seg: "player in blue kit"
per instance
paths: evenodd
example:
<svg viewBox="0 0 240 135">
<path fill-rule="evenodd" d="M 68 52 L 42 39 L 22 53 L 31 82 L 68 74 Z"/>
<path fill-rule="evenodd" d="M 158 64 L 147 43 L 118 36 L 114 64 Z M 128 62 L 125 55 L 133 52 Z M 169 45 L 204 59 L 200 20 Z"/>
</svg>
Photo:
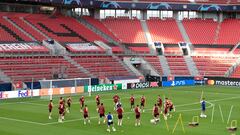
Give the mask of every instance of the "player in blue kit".
<svg viewBox="0 0 240 135">
<path fill-rule="evenodd" d="M 115 131 L 117 130 L 114 128 L 113 119 L 113 114 L 112 116 L 111 112 L 109 112 L 106 118 L 107 120 L 108 127 L 107 131 L 110 132 L 110 127 L 112 124 L 112 130 Z"/>
<path fill-rule="evenodd" d="M 208 116 L 205 114 L 206 108 L 206 103 L 205 98 L 202 98 L 201 102 L 200 100 L 201 106 L 201 113 L 200 117 L 202 118 L 206 118 Z"/>
</svg>

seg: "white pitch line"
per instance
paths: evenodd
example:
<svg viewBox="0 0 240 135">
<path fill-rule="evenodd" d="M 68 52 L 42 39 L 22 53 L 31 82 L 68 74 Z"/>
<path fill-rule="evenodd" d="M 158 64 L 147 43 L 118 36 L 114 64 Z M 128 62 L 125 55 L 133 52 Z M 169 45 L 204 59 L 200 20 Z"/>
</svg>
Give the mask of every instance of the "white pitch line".
<svg viewBox="0 0 240 135">
<path fill-rule="evenodd" d="M 222 120 L 223 124 L 224 123 L 224 119 L 223 114 L 220 103 L 219 106 L 219 108 Z"/>
<path fill-rule="evenodd" d="M 11 118 L 5 117 L 0 117 L 0 119 L 10 120 L 11 121 L 20 122 L 32 124 L 42 125 L 46 125 L 43 123 L 42 123 L 31 121 L 24 120 Z"/>
<path fill-rule="evenodd" d="M 213 105 L 212 113 L 211 122 L 212 123 L 213 123 L 215 111 L 215 105 Z"/>
<path fill-rule="evenodd" d="M 229 114 L 227 124 L 229 124 L 230 120 L 230 119 L 232 112 L 234 106 L 232 104 Z"/>
</svg>

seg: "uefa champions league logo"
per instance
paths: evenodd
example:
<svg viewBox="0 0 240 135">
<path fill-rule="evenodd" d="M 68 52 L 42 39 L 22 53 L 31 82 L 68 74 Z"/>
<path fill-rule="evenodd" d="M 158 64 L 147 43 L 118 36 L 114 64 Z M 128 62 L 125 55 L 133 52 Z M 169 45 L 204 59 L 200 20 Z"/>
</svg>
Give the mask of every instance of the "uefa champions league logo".
<svg viewBox="0 0 240 135">
<path fill-rule="evenodd" d="M 82 5 L 81 0 L 64 0 L 64 4 L 70 5 L 71 4 L 76 4 L 81 6 Z"/>
<path fill-rule="evenodd" d="M 220 6 L 213 4 L 215 5 L 201 5 L 198 9 L 201 11 L 211 11 L 209 10 L 217 11 L 221 11 L 222 10 Z"/>
<path fill-rule="evenodd" d="M 156 10 L 159 9 L 172 9 L 172 7 L 167 3 L 159 3 L 155 4 L 157 3 L 152 3 L 148 5 L 147 8 L 148 9 Z"/>
<path fill-rule="evenodd" d="M 121 6 L 116 2 L 104 2 L 101 4 L 101 8 L 121 8 Z"/>
</svg>

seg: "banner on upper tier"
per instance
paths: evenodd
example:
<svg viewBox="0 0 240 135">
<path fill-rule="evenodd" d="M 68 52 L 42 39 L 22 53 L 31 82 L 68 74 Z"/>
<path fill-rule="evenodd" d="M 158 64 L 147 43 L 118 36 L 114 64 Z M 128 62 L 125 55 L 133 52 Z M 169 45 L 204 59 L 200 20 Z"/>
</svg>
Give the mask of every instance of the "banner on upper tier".
<svg viewBox="0 0 240 135">
<path fill-rule="evenodd" d="M 98 85 L 86 86 L 84 86 L 84 92 L 95 92 L 108 91 L 117 90 L 121 90 L 122 88 L 122 84 L 102 84 Z"/>
<path fill-rule="evenodd" d="M 233 86 L 240 87 L 240 79 L 236 78 L 231 78 L 217 77 L 206 77 L 206 79 L 205 83 L 209 85 L 214 85 L 229 86 Z"/>
<path fill-rule="evenodd" d="M 173 86 L 171 87 L 176 86 L 188 86 L 195 85 L 195 81 L 193 80 L 177 80 L 173 81 L 163 81 L 162 84 L 163 87 L 170 87 Z"/>
</svg>

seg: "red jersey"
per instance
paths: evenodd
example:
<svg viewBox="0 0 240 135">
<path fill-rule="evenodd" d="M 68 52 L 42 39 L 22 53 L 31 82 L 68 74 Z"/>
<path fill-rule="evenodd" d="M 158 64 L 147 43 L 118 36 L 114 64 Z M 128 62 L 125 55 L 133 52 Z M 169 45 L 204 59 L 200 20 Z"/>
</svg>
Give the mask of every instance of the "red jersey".
<svg viewBox="0 0 240 135">
<path fill-rule="evenodd" d="M 155 113 L 153 114 L 158 114 L 159 112 L 158 113 L 158 108 L 159 107 L 155 106 L 153 112 Z"/>
<path fill-rule="evenodd" d="M 67 101 L 68 105 L 69 104 L 72 102 L 71 98 L 68 98 Z"/>
<path fill-rule="evenodd" d="M 80 103 L 83 104 L 85 100 L 84 97 L 81 97 L 80 99 Z"/>
<path fill-rule="evenodd" d="M 136 115 L 140 115 L 140 111 L 138 107 L 135 108 L 135 113 Z"/>
<path fill-rule="evenodd" d="M 100 96 L 97 95 L 95 99 L 98 104 L 100 101 Z"/>
<path fill-rule="evenodd" d="M 48 106 L 49 109 L 52 109 L 53 108 L 53 104 L 51 103 L 49 103 Z"/>
<path fill-rule="evenodd" d="M 132 95 L 130 98 L 130 102 L 133 103 L 134 103 L 135 99 Z"/>
<path fill-rule="evenodd" d="M 117 114 L 120 115 L 122 115 L 123 111 L 123 110 L 120 106 L 117 110 Z"/>
<path fill-rule="evenodd" d="M 113 97 L 114 103 L 117 103 L 119 101 L 119 97 L 120 96 L 116 95 Z"/>
<path fill-rule="evenodd" d="M 58 109 L 60 109 L 58 110 L 63 112 L 64 110 L 64 104 L 60 104 Z"/>
<path fill-rule="evenodd" d="M 141 103 L 143 103 L 144 104 L 146 99 L 144 98 L 146 97 L 142 97 L 141 99 Z"/>
<path fill-rule="evenodd" d="M 84 115 L 87 115 L 88 113 L 88 109 L 85 107 L 83 110 Z"/>
<path fill-rule="evenodd" d="M 99 106 L 98 112 L 100 113 L 98 114 L 104 114 L 105 113 L 105 109 L 104 106 Z"/>
<path fill-rule="evenodd" d="M 158 100 L 158 104 L 161 105 L 162 105 L 162 100 L 159 96 Z"/>
</svg>

